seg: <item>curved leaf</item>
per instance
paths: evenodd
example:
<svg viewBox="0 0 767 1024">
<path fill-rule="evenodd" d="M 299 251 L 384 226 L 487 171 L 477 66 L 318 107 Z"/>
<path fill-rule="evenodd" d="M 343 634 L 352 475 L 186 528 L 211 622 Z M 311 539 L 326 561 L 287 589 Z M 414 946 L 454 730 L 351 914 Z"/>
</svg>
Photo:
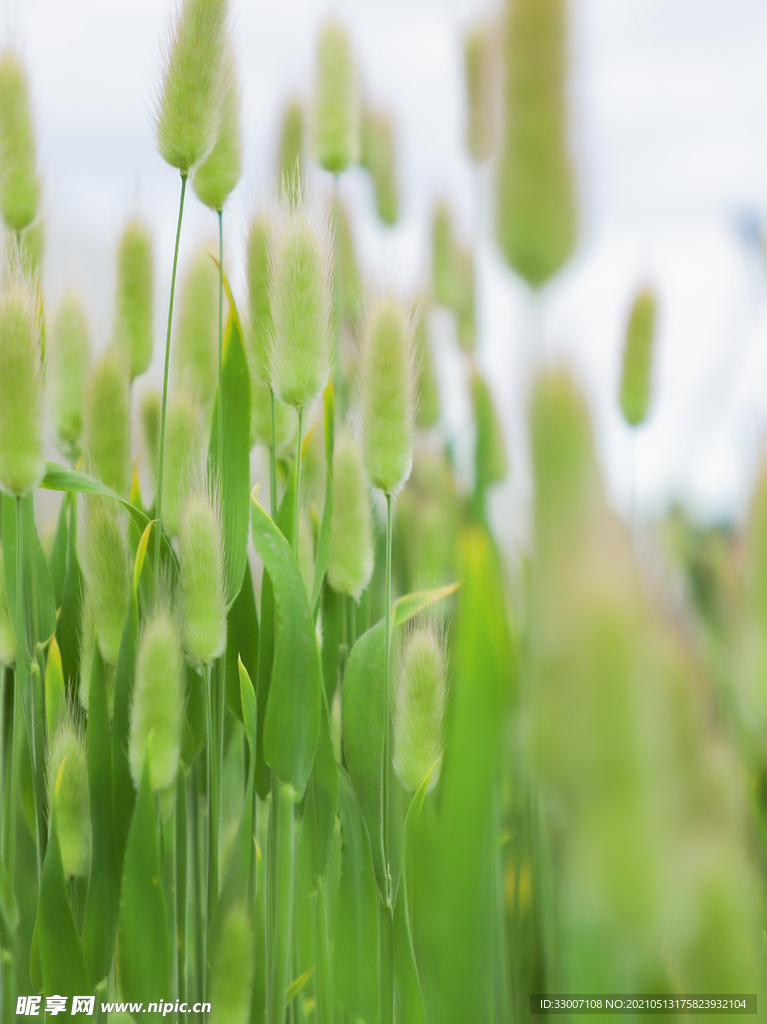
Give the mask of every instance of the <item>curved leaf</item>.
<svg viewBox="0 0 767 1024">
<path fill-rule="evenodd" d="M 302 798 L 310 774 L 319 737 L 321 705 L 321 669 L 319 649 L 306 593 L 297 562 L 289 545 L 268 515 L 256 501 L 251 500 L 252 533 L 254 545 L 272 581 L 275 612 L 275 644 L 271 683 L 266 708 L 263 737 L 264 758 L 281 781 L 294 787 L 298 799 Z"/>
<path fill-rule="evenodd" d="M 308 785 L 299 849 L 299 875 L 306 895 L 315 892 L 318 881 L 326 877 L 330 860 L 338 802 L 338 769 L 335 759 L 330 730 L 330 725 L 326 699 L 322 693 L 320 736 Z"/>
<path fill-rule="evenodd" d="M 242 722 L 242 710 L 240 700 L 240 680 L 238 668 L 238 658 L 242 660 L 251 678 L 257 678 L 259 649 L 259 629 L 252 578 L 250 567 L 246 560 L 244 579 L 240 592 L 229 610 L 227 618 L 227 640 L 225 674 L 226 700 L 228 709 Z"/>
<path fill-rule="evenodd" d="M 339 810 L 342 838 L 342 864 L 337 906 L 335 941 L 335 994 L 350 1013 L 370 1024 L 379 1016 L 379 904 L 368 837 L 353 788 L 346 773 L 339 769 Z"/>
<path fill-rule="evenodd" d="M 457 591 L 460 586 L 460 581 L 437 588 L 414 592 L 403 596 L 392 604 L 392 628 L 403 624 L 433 604 Z"/>
<path fill-rule="evenodd" d="M 250 485 L 249 472 L 251 384 L 249 370 L 244 350 L 238 318 L 231 313 L 223 342 L 223 358 L 221 378 L 223 394 L 222 425 L 223 429 L 222 462 L 219 466 L 218 445 L 218 392 L 214 403 L 209 453 L 211 465 L 218 475 L 220 484 L 224 542 L 225 575 L 228 605 L 232 604 L 242 588 L 247 558 L 247 549 Z"/>
</svg>

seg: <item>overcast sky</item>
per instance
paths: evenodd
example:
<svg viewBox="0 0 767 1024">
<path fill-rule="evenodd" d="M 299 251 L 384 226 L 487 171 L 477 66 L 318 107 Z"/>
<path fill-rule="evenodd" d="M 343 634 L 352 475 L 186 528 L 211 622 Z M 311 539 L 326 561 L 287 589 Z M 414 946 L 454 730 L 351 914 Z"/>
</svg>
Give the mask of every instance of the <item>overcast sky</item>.
<svg viewBox="0 0 767 1024">
<path fill-rule="evenodd" d="M 572 0 L 572 145 L 577 161 L 581 202 L 581 235 L 577 255 L 537 303 L 503 265 L 490 239 L 489 209 L 481 252 L 483 336 L 480 355 L 502 410 L 516 473 L 503 499 L 526 493 L 524 414 L 526 368 L 535 350 L 571 364 L 588 392 L 611 496 L 618 507 L 628 502 L 630 463 L 636 466 L 638 503 L 649 512 L 677 499 L 705 516 L 739 516 L 745 505 L 767 422 L 767 329 L 765 271 L 757 246 L 741 227 L 746 219 L 767 215 L 767 5 L 755 0 Z M 290 94 L 310 97 L 317 26 L 332 11 L 349 25 L 368 95 L 397 115 L 402 220 L 392 232 L 376 225 L 365 179 L 356 171 L 344 183 L 366 274 L 416 287 L 425 281 L 431 204 L 440 192 L 452 196 L 464 234 L 475 234 L 475 181 L 462 144 L 464 108 L 460 42 L 462 26 L 487 5 L 457 0 L 234 0 L 246 139 L 246 172 L 226 213 L 232 278 L 242 283 L 242 251 L 248 215 L 271 194 L 279 111 Z M 163 335 L 179 186 L 177 176 L 155 153 L 151 125 L 155 64 L 170 5 L 156 0 L 4 0 L 3 31 L 20 49 L 29 66 L 44 182 L 47 244 L 44 285 L 49 306 L 71 285 L 87 296 L 98 346 L 109 342 L 115 241 L 125 216 L 138 209 L 156 227 L 157 338 Z M 655 283 L 661 301 L 653 415 L 631 444 L 615 405 L 623 328 L 633 293 L 645 280 Z M 445 429 L 466 447 L 471 438 L 449 318 L 437 316 L 443 382 L 450 395 Z M 188 205 L 182 240 L 182 266 L 197 242 L 215 232 L 214 216 L 193 199 Z M 319 172 L 312 181 L 318 191 L 329 187 Z"/>
</svg>

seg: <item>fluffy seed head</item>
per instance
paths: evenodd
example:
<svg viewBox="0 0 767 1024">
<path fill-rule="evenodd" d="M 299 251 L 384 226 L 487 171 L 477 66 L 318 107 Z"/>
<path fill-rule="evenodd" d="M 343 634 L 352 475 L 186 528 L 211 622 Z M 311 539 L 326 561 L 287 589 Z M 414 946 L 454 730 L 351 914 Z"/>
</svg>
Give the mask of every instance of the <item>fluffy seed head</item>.
<svg viewBox="0 0 767 1024">
<path fill-rule="evenodd" d="M 473 160 L 478 163 L 488 158 L 492 152 L 494 137 L 494 98 L 497 57 L 493 27 L 482 21 L 473 25 L 466 33 L 464 39 L 464 66 L 468 106 L 466 129 L 466 146 Z"/>
<path fill-rule="evenodd" d="M 127 516 L 115 500 L 94 495 L 84 497 L 81 532 L 81 561 L 87 598 L 97 630 L 99 649 L 105 662 L 113 666 L 117 664 L 118 655 L 129 604 L 131 569 L 128 541 Z"/>
<path fill-rule="evenodd" d="M 86 875 L 90 856 L 90 823 L 88 781 L 85 742 L 81 730 L 75 723 L 73 716 L 69 712 L 61 721 L 49 749 L 46 768 L 48 806 L 51 817 L 56 800 L 57 830 L 63 870 L 66 877 Z M 56 793 L 56 784 L 61 770 L 61 779 Z"/>
<path fill-rule="evenodd" d="M 468 353 L 474 351 L 476 340 L 474 291 L 474 259 L 471 250 L 459 245 L 454 252 L 454 308 L 457 318 L 457 339 L 462 349 Z"/>
<path fill-rule="evenodd" d="M 202 247 L 196 253 L 187 271 L 181 291 L 174 349 L 175 364 L 174 368 L 176 383 L 191 394 L 202 407 L 206 406 L 213 399 L 218 379 L 217 365 L 218 351 L 218 271 L 206 248 Z"/>
<path fill-rule="evenodd" d="M 412 792 L 417 790 L 430 770 L 432 770 L 427 792 L 433 789 L 438 780 L 444 745 L 444 723 L 447 694 L 447 662 L 443 643 L 436 628 L 428 624 L 415 627 L 408 636 L 402 657 L 395 696 L 393 766 L 404 787 Z"/>
<path fill-rule="evenodd" d="M 187 393 L 180 391 L 172 394 L 168 401 L 166 420 L 165 454 L 163 471 L 164 477 L 163 526 L 172 537 L 179 533 L 180 505 L 181 497 L 188 487 L 190 470 L 198 463 L 203 444 L 202 420 L 198 406 Z"/>
<path fill-rule="evenodd" d="M 254 945 L 250 919 L 242 907 L 234 906 L 226 915 L 222 923 L 213 957 L 211 977 L 211 1007 L 210 1024 L 246 1024 L 250 1019 L 250 1005 L 254 966 Z"/>
<path fill-rule="evenodd" d="M 416 378 L 412 319 L 409 309 L 392 294 L 376 300 L 367 313 L 363 341 L 360 366 L 361 444 L 364 464 L 370 483 L 388 494 L 396 494 L 407 481 L 412 467 L 416 393 Z"/>
<path fill-rule="evenodd" d="M 392 225 L 396 222 L 398 215 L 398 199 L 395 156 L 394 129 L 391 117 L 384 111 L 367 109 L 363 115 L 361 137 L 361 163 L 370 173 L 374 188 L 378 216 L 385 224 Z"/>
<path fill-rule="evenodd" d="M 151 365 L 153 344 L 153 256 L 151 235 L 146 225 L 139 220 L 133 218 L 125 227 L 119 243 L 117 259 L 117 285 L 115 303 L 115 341 L 128 367 L 131 380 L 144 373 Z"/>
<path fill-rule="evenodd" d="M 238 182 L 242 172 L 242 145 L 240 115 L 240 96 L 234 52 L 229 40 L 224 51 L 221 100 L 220 127 L 216 142 L 205 160 L 196 167 L 193 180 L 193 187 L 199 199 L 210 208 L 218 211 L 222 210 L 226 200 Z"/>
<path fill-rule="evenodd" d="M 179 535 L 180 591 L 184 647 L 188 660 L 195 666 L 209 665 L 224 653 L 226 645 L 227 625 L 224 574 L 223 534 L 218 492 L 212 481 L 203 479 L 191 485 L 182 502 Z"/>
<path fill-rule="evenodd" d="M 129 762 L 134 785 L 138 788 L 148 750 L 152 790 L 163 790 L 175 780 L 179 762 L 183 712 L 183 696 L 182 679 L 183 659 L 178 627 L 167 601 L 161 599 L 143 626 L 138 648 L 130 726 L 129 749 Z"/>
<path fill-rule="evenodd" d="M 326 220 L 309 212 L 302 197 L 293 209 L 285 210 L 275 220 L 270 234 L 268 279 L 272 326 L 269 336 L 267 357 L 270 383 L 280 401 L 297 409 L 308 408 L 324 389 L 330 374 L 334 342 L 332 326 L 333 303 L 331 234 Z"/>
<path fill-rule="evenodd" d="M 14 231 L 23 231 L 35 218 L 39 208 L 41 188 L 36 169 L 34 129 L 31 115 L 26 74 L 18 55 L 8 48 L 0 56 L 0 211 L 8 228 Z"/>
<path fill-rule="evenodd" d="M 501 482 L 505 478 L 508 467 L 502 428 L 489 386 L 475 369 L 471 377 L 470 388 L 476 426 L 475 471 L 476 485 L 479 490 L 483 491 L 488 487 Z"/>
<path fill-rule="evenodd" d="M 45 241 L 45 229 L 42 217 L 37 217 L 21 234 L 19 238 L 20 250 L 32 275 L 39 278 L 43 262 Z"/>
<path fill-rule="evenodd" d="M 300 101 L 294 100 L 287 104 L 284 111 L 280 138 L 278 166 L 278 183 L 288 201 L 292 202 L 303 188 L 304 178 L 303 162 L 304 154 L 304 116 Z"/>
<path fill-rule="evenodd" d="M 333 462 L 333 515 L 327 575 L 331 587 L 338 592 L 349 595 L 357 601 L 371 578 L 374 560 L 372 513 L 367 480 L 357 444 L 349 434 L 343 433 L 336 441 Z"/>
<path fill-rule="evenodd" d="M 186 175 L 208 154 L 214 145 L 220 128 L 223 64 L 230 6 L 228 0 L 181 0 L 174 23 L 167 40 L 162 58 L 161 84 L 155 117 L 155 137 L 158 150 L 166 162 Z"/>
<path fill-rule="evenodd" d="M 15 661 L 16 651 L 15 630 L 10 615 L 5 587 L 2 550 L 0 548 L 0 666 L 12 666 Z"/>
<path fill-rule="evenodd" d="M 5 266 L 0 288 L 0 489 L 13 496 L 23 495 L 37 484 L 43 475 L 45 467 L 43 448 L 43 359 L 40 310 L 35 283 L 16 260 Z"/>
<path fill-rule="evenodd" d="M 314 144 L 317 160 L 322 168 L 337 174 L 358 161 L 360 147 L 360 106 L 356 72 L 349 38 L 343 26 L 331 19 L 323 27 L 318 40 L 314 121 Z"/>
<path fill-rule="evenodd" d="M 130 455 L 130 409 L 128 371 L 125 363 L 116 348 L 111 347 L 100 357 L 93 370 L 86 397 L 84 424 L 83 450 L 87 463 L 94 474 L 124 497 L 128 496 L 131 478 Z"/>
<path fill-rule="evenodd" d="M 47 387 L 56 435 L 63 449 L 70 450 L 76 446 L 82 434 L 85 399 L 91 352 L 91 338 L 84 304 L 77 294 L 69 293 L 64 298 L 54 319 L 48 339 L 46 352 L 48 364 Z"/>
<path fill-rule="evenodd" d="M 496 170 L 496 231 L 499 244 L 508 264 L 533 286 L 541 286 L 558 271 L 572 252 L 576 239 L 576 213 L 573 175 L 567 140 L 566 61 L 566 0 L 507 0 L 503 47 L 504 79 L 503 138 Z"/>
<path fill-rule="evenodd" d="M 338 291 L 338 306 L 344 321 L 355 325 L 361 316 L 363 303 L 362 286 L 353 237 L 348 213 L 340 197 L 335 197 L 333 207 L 333 218 L 335 241 L 334 251 L 338 269 L 336 284 Z"/>
<path fill-rule="evenodd" d="M 140 401 L 140 419 L 143 439 L 146 453 L 153 476 L 156 478 L 158 465 L 160 424 L 161 416 L 161 397 L 159 392 L 152 388 L 142 393 Z M 169 406 L 173 399 L 173 396 L 169 396 Z M 167 439 L 167 421 L 166 423 L 166 441 Z"/>
<path fill-rule="evenodd" d="M 265 383 L 268 379 L 267 356 L 268 338 L 272 323 L 271 310 L 269 299 L 269 221 L 265 215 L 259 214 L 252 219 L 249 231 L 247 247 L 247 280 L 248 284 L 250 325 L 247 337 L 249 342 L 248 351 L 252 374 Z"/>
<path fill-rule="evenodd" d="M 645 420 L 650 405 L 652 360 L 656 315 L 656 304 L 653 292 L 649 289 L 643 289 L 635 298 L 630 314 L 626 330 L 620 398 L 620 406 L 626 421 L 633 426 L 637 426 Z"/>
</svg>

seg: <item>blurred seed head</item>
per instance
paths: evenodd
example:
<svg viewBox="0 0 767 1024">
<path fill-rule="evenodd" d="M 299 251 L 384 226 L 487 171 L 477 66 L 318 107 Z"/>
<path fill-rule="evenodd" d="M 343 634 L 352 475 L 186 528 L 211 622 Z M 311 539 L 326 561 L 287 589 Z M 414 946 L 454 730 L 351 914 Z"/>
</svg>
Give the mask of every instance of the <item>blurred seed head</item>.
<svg viewBox="0 0 767 1024">
<path fill-rule="evenodd" d="M 45 228 L 43 218 L 39 216 L 23 230 L 18 240 L 20 251 L 33 276 L 39 280 L 42 268 L 45 248 Z"/>
<path fill-rule="evenodd" d="M 417 426 L 422 429 L 432 428 L 438 423 L 440 415 L 440 399 L 428 321 L 428 301 L 424 297 L 418 304 L 414 340 L 415 356 L 418 368 L 417 404 L 416 421 Z"/>
<path fill-rule="evenodd" d="M 357 78 L 350 40 L 344 27 L 336 20 L 329 20 L 322 27 L 318 41 L 317 52 L 314 120 L 314 147 L 318 163 L 326 170 L 338 174 L 359 160 L 360 141 L 360 105 Z"/>
<path fill-rule="evenodd" d="M 40 308 L 36 286 L 27 270 L 16 256 L 6 259 L 0 282 L 0 489 L 13 496 L 21 496 L 34 487 L 42 477 L 45 469 L 43 446 L 43 412 L 44 373 Z"/>
<path fill-rule="evenodd" d="M 397 221 L 399 209 L 395 154 L 394 124 L 391 117 L 386 111 L 367 109 L 363 112 L 361 135 L 361 163 L 369 172 L 373 183 L 377 212 L 380 219 L 387 225 L 393 225 Z"/>
<path fill-rule="evenodd" d="M 26 73 L 19 56 L 8 46 L 0 56 L 0 211 L 6 224 L 12 231 L 20 232 L 33 222 L 39 210 L 41 187 L 36 168 L 36 149 Z"/>
<path fill-rule="evenodd" d="M 57 831 L 64 877 L 80 877 L 87 874 L 90 857 L 91 835 L 87 766 L 85 742 L 81 729 L 70 712 L 63 717 L 48 748 L 46 771 L 49 814 L 53 813 L 54 799 L 56 804 Z"/>
<path fill-rule="evenodd" d="M 223 531 L 218 487 L 209 477 L 198 472 L 191 481 L 181 503 L 179 530 L 180 594 L 184 648 L 188 659 L 193 666 L 210 665 L 225 652 L 227 631 L 227 614 L 225 592 Z"/>
<path fill-rule="evenodd" d="M 85 495 L 82 505 L 82 518 L 80 534 L 81 561 L 88 604 L 97 628 L 98 643 L 102 658 L 110 665 L 116 666 L 124 627 L 128 612 L 131 581 L 131 562 L 128 544 L 128 531 L 127 514 L 115 500 L 94 495 Z"/>
<path fill-rule="evenodd" d="M 255 964 L 253 936 L 249 917 L 241 906 L 235 905 L 224 916 L 213 955 L 210 998 L 211 1003 L 210 1024 L 246 1024 L 250 1019 L 251 990 Z"/>
<path fill-rule="evenodd" d="M 471 373 L 470 385 L 471 397 L 476 426 L 475 463 L 475 483 L 478 490 L 484 491 L 489 487 L 504 481 L 508 468 L 503 431 L 491 392 L 486 382 L 475 369 Z"/>
<path fill-rule="evenodd" d="M 124 360 L 115 347 L 110 347 L 102 355 L 93 368 L 86 396 L 83 439 L 83 451 L 86 462 L 94 473 L 106 484 L 124 497 L 128 496 L 131 478 L 130 431 L 130 405 L 128 371 Z"/>
<path fill-rule="evenodd" d="M 443 640 L 434 624 L 429 623 L 413 627 L 406 639 L 395 690 L 393 767 L 404 787 L 414 793 L 432 771 L 427 791 L 432 790 L 438 782 L 444 745 L 444 724 L 447 696 L 447 659 Z"/>
<path fill-rule="evenodd" d="M 267 355 L 269 334 L 272 324 L 271 309 L 269 301 L 269 220 L 265 214 L 258 214 L 252 218 L 248 236 L 247 251 L 247 274 L 250 324 L 246 336 L 248 343 L 248 352 L 252 375 L 266 383 L 268 379 Z"/>
<path fill-rule="evenodd" d="M 449 308 L 455 308 L 455 279 L 454 256 L 455 244 L 451 213 L 446 202 L 439 202 L 433 212 L 431 237 L 432 245 L 432 286 L 437 302 Z"/>
<path fill-rule="evenodd" d="M 2 549 L 0 549 L 0 666 L 11 666 L 15 663 L 16 651 L 15 629 L 11 617 L 6 595 Z"/>
<path fill-rule="evenodd" d="M 131 381 L 144 373 L 151 365 L 153 345 L 153 286 L 154 272 L 152 239 L 148 227 L 139 219 L 131 219 L 124 229 L 118 246 L 114 336 L 116 345 L 128 367 Z"/>
<path fill-rule="evenodd" d="M 203 449 L 203 432 L 202 419 L 199 408 L 188 394 L 178 390 L 169 396 L 166 415 L 166 431 L 164 465 L 163 469 L 164 479 L 163 526 L 170 536 L 178 535 L 180 527 L 180 506 L 182 497 L 187 489 Z"/>
<path fill-rule="evenodd" d="M 203 162 L 198 165 L 194 173 L 193 186 L 198 198 L 211 209 L 221 211 L 227 199 L 239 180 L 242 172 L 242 138 L 241 134 L 240 95 L 234 51 L 231 42 L 227 41 L 224 51 L 219 134 L 215 144 Z"/>
<path fill-rule="evenodd" d="M 91 360 L 91 337 L 85 308 L 81 298 L 75 293 L 69 293 L 64 297 L 53 321 L 47 341 L 47 359 L 48 365 L 47 388 L 56 435 L 61 447 L 69 453 L 76 449 L 82 433 L 86 391 Z"/>
<path fill-rule="evenodd" d="M 156 145 L 164 161 L 187 175 L 213 148 L 220 129 L 222 112 L 223 66 L 230 7 L 228 0 L 181 0 L 177 8 L 174 22 L 168 34 L 161 60 L 158 95 L 154 119 Z"/>
<path fill-rule="evenodd" d="M 361 444 L 364 466 L 370 482 L 387 494 L 396 494 L 408 480 L 412 466 L 416 395 L 416 372 L 414 348 L 414 332 L 411 312 L 396 295 L 390 294 L 374 300 L 366 314 L 360 363 L 360 394 Z"/>
<path fill-rule="evenodd" d="M 496 83 L 497 57 L 496 26 L 483 20 L 474 23 L 464 34 L 464 68 L 467 98 L 466 146 L 473 160 L 479 164 L 491 155 L 494 142 L 495 87 Z"/>
<path fill-rule="evenodd" d="M 656 319 L 656 302 L 653 290 L 646 288 L 638 293 L 633 302 L 626 329 L 620 396 L 620 408 L 627 422 L 634 427 L 645 421 L 650 406 L 652 378 L 652 361 Z"/>
<path fill-rule="evenodd" d="M 184 278 L 181 290 L 177 323 L 174 342 L 174 375 L 177 385 L 191 394 L 203 408 L 213 401 L 218 379 L 218 327 L 219 305 L 218 299 L 219 279 L 218 270 L 206 247 L 200 247 L 194 257 Z"/>
<path fill-rule="evenodd" d="M 340 197 L 334 197 L 333 206 L 334 250 L 337 267 L 335 286 L 339 292 L 337 298 L 342 320 L 355 326 L 361 315 L 363 306 L 363 291 L 349 216 L 346 208 Z"/>
<path fill-rule="evenodd" d="M 153 477 L 156 479 L 158 467 L 161 412 L 161 395 L 156 389 L 152 388 L 142 392 L 140 400 L 140 417 L 143 440 L 146 454 Z M 173 397 L 169 396 L 169 404 Z"/>
<path fill-rule="evenodd" d="M 367 480 L 358 446 L 351 435 L 345 432 L 336 438 L 333 462 L 333 515 L 327 574 L 328 582 L 333 589 L 357 600 L 371 579 L 374 563 L 374 546 L 372 512 Z"/>
<path fill-rule="evenodd" d="M 308 408 L 324 389 L 328 381 L 334 353 L 332 272 L 333 268 L 332 236 L 326 219 L 308 208 L 303 197 L 290 209 L 282 209 L 273 221 L 269 242 L 268 282 L 272 324 L 269 335 L 267 359 L 271 386 L 280 401 L 297 409 Z"/>
<path fill-rule="evenodd" d="M 131 711 L 129 745 L 129 762 L 134 785 L 139 786 L 145 760 L 148 752 L 151 784 L 153 791 L 163 790 L 174 782 L 179 765 L 183 712 L 183 659 L 178 625 L 168 598 L 161 596 L 143 625 L 138 646 L 133 697 Z"/>
</svg>

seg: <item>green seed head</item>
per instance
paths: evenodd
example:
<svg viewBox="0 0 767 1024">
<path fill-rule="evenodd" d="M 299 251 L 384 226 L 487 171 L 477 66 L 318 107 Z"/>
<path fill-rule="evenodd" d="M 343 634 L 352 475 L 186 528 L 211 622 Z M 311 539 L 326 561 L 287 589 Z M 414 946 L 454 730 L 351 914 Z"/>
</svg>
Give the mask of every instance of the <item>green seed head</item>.
<svg viewBox="0 0 767 1024">
<path fill-rule="evenodd" d="M 199 199 L 213 210 L 221 211 L 227 198 L 238 182 L 242 172 L 242 144 L 240 118 L 240 98 L 234 52 L 229 42 L 225 49 L 223 68 L 223 82 L 221 98 L 220 129 L 214 146 L 203 162 L 198 165 L 193 177 L 193 187 Z"/>
<path fill-rule="evenodd" d="M 105 662 L 113 666 L 117 664 L 118 655 L 129 604 L 131 573 L 131 566 L 128 542 L 127 515 L 115 500 L 88 494 L 84 500 L 81 532 L 81 561 L 88 603 L 97 629 L 99 649 Z"/>
<path fill-rule="evenodd" d="M 13 496 L 23 495 L 37 484 L 43 475 L 45 467 L 43 448 L 43 405 L 44 377 L 40 310 L 35 283 L 18 262 L 12 261 L 5 268 L 0 293 L 0 489 Z"/>
<path fill-rule="evenodd" d="M 309 213 L 303 199 L 294 208 L 282 211 L 270 232 L 268 278 L 272 323 L 268 346 L 269 380 L 276 396 L 285 404 L 300 410 L 310 406 L 325 387 L 330 373 L 334 342 L 332 326 L 333 305 L 331 236 L 326 221 Z"/>
<path fill-rule="evenodd" d="M 304 152 L 304 115 L 300 102 L 294 99 L 286 106 L 283 116 L 279 148 L 278 172 L 279 184 L 289 202 L 293 201 L 303 188 L 304 176 L 303 166 Z"/>
<path fill-rule="evenodd" d="M 222 112 L 223 67 L 230 7 L 228 0 L 181 0 L 175 21 L 168 38 L 162 60 L 161 85 L 155 116 L 155 137 L 158 150 L 165 161 L 186 175 L 211 151 L 219 134 Z"/>
<path fill-rule="evenodd" d="M 483 491 L 488 487 L 503 481 L 506 475 L 508 467 L 502 428 L 489 386 L 475 369 L 471 377 L 471 396 L 476 426 L 475 469 L 476 485 L 479 490 Z"/>
<path fill-rule="evenodd" d="M 401 662 L 397 687 L 395 693 L 393 766 L 404 787 L 413 793 L 420 787 L 428 773 L 432 772 L 427 791 L 432 790 L 438 781 L 444 744 L 444 723 L 447 694 L 447 662 L 443 643 L 434 625 L 422 625 L 414 628 L 407 639 Z"/>
<path fill-rule="evenodd" d="M 169 396 L 166 419 L 163 496 L 163 526 L 172 537 L 179 533 L 181 499 L 189 485 L 189 478 L 199 460 L 203 444 L 202 418 L 198 407 L 190 396 L 181 390 Z"/>
<path fill-rule="evenodd" d="M 416 323 L 414 344 L 418 368 L 418 398 L 416 418 L 417 426 L 423 429 L 429 429 L 437 424 L 440 414 L 440 402 L 427 315 L 429 306 L 425 300 L 420 303 Z"/>
<path fill-rule="evenodd" d="M 18 55 L 8 47 L 0 57 L 0 211 L 7 226 L 14 231 L 23 231 L 35 218 L 39 209 L 41 188 L 36 169 L 35 142 L 26 74 Z"/>
<path fill-rule="evenodd" d="M 347 210 L 340 198 L 336 196 L 333 207 L 333 218 L 335 238 L 335 258 L 338 262 L 338 271 L 336 285 L 339 291 L 338 302 L 342 317 L 347 323 L 356 324 L 362 312 L 363 304 L 363 291 L 355 249 L 354 239 Z"/>
<path fill-rule="evenodd" d="M 179 765 L 183 710 L 183 686 L 182 679 L 183 659 L 178 627 L 167 601 L 160 601 L 143 626 L 138 648 L 130 725 L 129 758 L 131 772 L 135 786 L 139 786 L 145 759 L 148 751 L 152 790 L 156 791 L 164 789 L 174 781 Z"/>
<path fill-rule="evenodd" d="M 47 386 L 56 435 L 63 449 L 70 451 L 78 444 L 82 431 L 87 380 L 90 366 L 91 338 L 84 304 L 78 295 L 70 292 L 63 300 L 55 317 L 47 342 L 47 359 L 48 363 Z"/>
<path fill-rule="evenodd" d="M 449 208 L 446 203 L 442 202 L 435 207 L 432 222 L 432 286 L 437 302 L 449 308 L 455 308 L 455 247 L 452 220 Z"/>
<path fill-rule="evenodd" d="M 209 480 L 194 481 L 182 502 L 179 535 L 180 589 L 184 647 L 188 660 L 195 666 L 209 665 L 223 654 L 226 646 L 227 626 L 227 614 L 224 583 L 223 536 L 218 491 Z"/>
<path fill-rule="evenodd" d="M 373 182 L 378 216 L 385 224 L 392 225 L 396 222 L 398 215 L 398 200 L 395 156 L 394 129 L 391 117 L 386 112 L 375 110 L 367 110 L 363 113 L 361 139 L 361 163 L 369 172 Z"/>
<path fill-rule="evenodd" d="M 57 830 L 63 870 L 66 877 L 83 876 L 87 873 L 90 855 L 91 836 L 86 752 L 84 738 L 71 713 L 66 715 L 60 723 L 49 749 L 46 766 L 48 807 L 50 815 L 56 802 Z"/>
<path fill-rule="evenodd" d="M 82 614 L 79 641 L 79 674 L 78 697 L 81 706 L 87 714 L 89 704 L 90 681 L 95 641 L 95 621 L 88 594 L 87 589 L 83 595 Z"/>
<path fill-rule="evenodd" d="M 151 365 L 153 344 L 153 263 L 152 240 L 148 228 L 141 221 L 134 219 L 127 224 L 120 240 L 117 259 L 117 285 L 115 305 L 115 341 L 128 367 L 131 380 L 144 373 Z"/>
<path fill-rule="evenodd" d="M 100 357 L 93 370 L 86 397 L 84 424 L 83 449 L 86 461 L 94 474 L 124 497 L 128 496 L 131 478 L 130 449 L 130 410 L 128 373 L 126 365 L 116 348 L 111 347 Z"/>
<path fill-rule="evenodd" d="M 4 577 L 2 549 L 0 549 L 0 666 L 10 666 L 14 664 L 16 653 L 15 630 L 11 618 L 7 600 Z"/>
<path fill-rule="evenodd" d="M 350 435 L 344 433 L 336 441 L 333 462 L 333 515 L 327 575 L 330 586 L 339 593 L 347 594 L 357 600 L 369 582 L 373 571 L 374 557 L 372 514 L 368 484 L 358 446 Z"/>
<path fill-rule="evenodd" d="M 396 494 L 406 482 L 411 473 L 415 416 L 416 380 L 412 318 L 408 309 L 392 294 L 374 301 L 366 316 L 360 366 L 361 445 L 364 465 L 370 482 L 387 494 Z"/>
<path fill-rule="evenodd" d="M 161 417 L 161 395 L 156 389 L 150 389 L 142 393 L 140 401 L 140 416 L 142 433 L 146 454 L 152 474 L 156 478 L 158 466 L 160 425 Z M 169 399 L 169 404 L 173 401 L 173 395 Z"/>
<path fill-rule="evenodd" d="M 573 177 L 567 139 L 566 64 L 566 0 L 507 0 L 506 20 L 502 43 L 504 70 L 503 138 L 496 170 L 496 229 L 498 241 L 508 264 L 533 286 L 541 286 L 561 268 L 572 252 L 576 239 L 576 215 Z"/>
<path fill-rule="evenodd" d="M 314 122 L 314 146 L 318 163 L 327 170 L 337 174 L 358 161 L 360 147 L 360 107 L 356 72 L 349 38 L 343 26 L 332 20 L 324 25 L 318 41 Z"/>
<path fill-rule="evenodd" d="M 32 274 L 39 279 L 42 267 L 44 252 L 45 237 L 44 222 L 40 216 L 22 232 L 19 240 L 22 254 Z"/>
<path fill-rule="evenodd" d="M 253 936 L 249 918 L 243 908 L 235 906 L 224 916 L 213 957 L 210 998 L 211 1005 L 210 1024 L 246 1024 L 250 1019 L 251 990 L 255 963 Z"/>
<path fill-rule="evenodd" d="M 644 289 L 636 297 L 627 323 L 620 397 L 620 406 L 626 421 L 633 426 L 641 424 L 646 418 L 650 404 L 652 359 L 656 317 L 656 304 L 653 292 L 649 289 Z"/>
<path fill-rule="evenodd" d="M 494 104 L 495 76 L 497 64 L 494 34 L 491 26 L 483 22 L 473 25 L 464 36 L 464 67 L 468 105 L 466 131 L 466 146 L 473 160 L 478 163 L 487 159 L 492 152 L 494 137 Z"/>
<path fill-rule="evenodd" d="M 176 383 L 191 394 L 202 407 L 213 400 L 218 379 L 217 365 L 218 355 L 218 299 L 219 277 L 218 270 L 207 249 L 203 247 L 198 250 L 186 274 L 181 291 L 174 349 L 175 364 L 174 368 Z"/>
<path fill-rule="evenodd" d="M 269 301 L 269 221 L 265 215 L 260 214 L 253 218 L 249 231 L 247 249 L 247 280 L 248 284 L 250 325 L 247 334 L 249 359 L 252 375 L 265 383 L 268 379 L 267 354 L 269 332 L 272 324 L 271 309 Z"/>
<path fill-rule="evenodd" d="M 472 251 L 462 246 L 457 246 L 454 253 L 454 308 L 457 318 L 457 339 L 461 347 L 465 352 L 470 353 L 475 349 L 476 339 L 474 293 L 474 260 Z"/>
</svg>

